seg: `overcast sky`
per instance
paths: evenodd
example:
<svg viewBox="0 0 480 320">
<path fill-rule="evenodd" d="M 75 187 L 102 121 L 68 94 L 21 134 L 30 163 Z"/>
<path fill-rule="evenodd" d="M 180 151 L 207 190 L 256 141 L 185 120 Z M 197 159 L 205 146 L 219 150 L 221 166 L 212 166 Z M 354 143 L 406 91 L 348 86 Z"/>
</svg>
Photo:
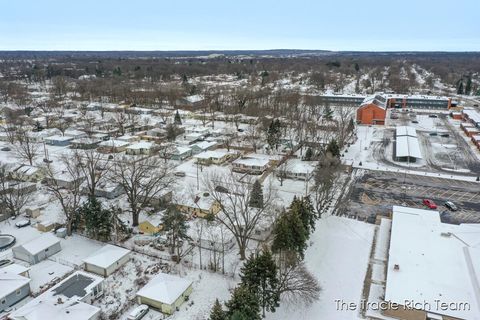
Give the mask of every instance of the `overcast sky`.
<svg viewBox="0 0 480 320">
<path fill-rule="evenodd" d="M 239 1 L 221 0 L 58 0 L 0 0 L 0 50 L 192 50 L 267 49 L 313 49 L 379 51 L 480 51 L 480 0 L 288 0 L 243 0 Z"/>
</svg>

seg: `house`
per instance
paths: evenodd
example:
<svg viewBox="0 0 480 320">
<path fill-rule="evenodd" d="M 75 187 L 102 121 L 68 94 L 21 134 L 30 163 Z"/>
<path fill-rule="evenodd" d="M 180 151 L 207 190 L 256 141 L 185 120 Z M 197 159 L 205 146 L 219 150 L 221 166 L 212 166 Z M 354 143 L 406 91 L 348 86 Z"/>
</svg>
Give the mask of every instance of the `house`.
<svg viewBox="0 0 480 320">
<path fill-rule="evenodd" d="M 201 141 L 204 137 L 203 135 L 199 133 L 193 132 L 194 133 L 189 133 L 185 135 L 184 136 L 184 140 L 188 142 L 190 144 L 194 143 L 198 141 Z"/>
<path fill-rule="evenodd" d="M 191 148 L 187 147 L 175 146 L 174 149 L 171 154 L 170 158 L 173 160 L 183 160 L 191 156 L 192 155 L 192 151 Z"/>
<path fill-rule="evenodd" d="M 119 140 L 107 140 L 109 141 L 104 141 L 100 143 L 97 150 L 100 152 L 109 153 L 117 153 L 125 151 L 127 146 L 131 143 L 128 142 Z"/>
<path fill-rule="evenodd" d="M 374 96 L 365 98 L 365 99 L 357 110 L 357 122 L 361 124 L 372 125 L 384 125 L 385 123 L 387 105 L 387 101 L 385 97 L 381 95 L 376 95 Z"/>
<path fill-rule="evenodd" d="M 44 177 L 44 173 L 42 169 L 38 167 L 34 166 L 26 165 L 22 165 L 10 172 L 11 176 L 11 178 L 17 180 L 27 182 L 37 182 L 43 179 Z"/>
<path fill-rule="evenodd" d="M 113 199 L 118 197 L 119 196 L 124 193 L 124 189 L 122 185 L 121 184 L 112 182 L 113 181 L 102 181 L 96 186 L 95 191 L 95 196 L 109 199 Z M 86 185 L 82 190 L 84 193 L 88 193 L 88 189 Z"/>
<path fill-rule="evenodd" d="M 127 262 L 130 258 L 130 250 L 120 247 L 108 244 L 95 252 L 91 255 L 83 260 L 84 264 L 85 271 L 92 272 L 99 275 L 106 277 L 110 275 L 117 270 Z"/>
<path fill-rule="evenodd" d="M 246 157 L 242 157 L 232 162 L 232 166 L 233 166 L 232 170 L 235 172 L 253 174 L 262 174 L 268 167 L 270 161 L 264 158 Z"/>
<path fill-rule="evenodd" d="M 187 300 L 193 290 L 192 285 L 192 281 L 187 280 L 177 276 L 163 273 L 160 273 L 152 279 L 141 289 L 136 293 L 138 304 L 145 304 L 157 309 L 166 314 L 172 314 Z"/>
<path fill-rule="evenodd" d="M 313 165 L 311 163 L 297 159 L 291 159 L 293 160 L 289 160 L 286 164 L 285 171 L 285 176 L 288 178 L 292 179 L 305 180 L 309 180 L 312 176 L 315 169 Z"/>
<path fill-rule="evenodd" d="M 69 136 L 53 135 L 54 136 L 47 137 L 44 139 L 45 143 L 54 146 L 66 146 L 70 145 L 71 141 L 74 140 L 74 137 Z"/>
<path fill-rule="evenodd" d="M 46 233 L 28 242 L 18 246 L 12 248 L 14 258 L 27 262 L 31 264 L 35 264 L 61 251 L 60 241 L 57 237 L 50 233 Z"/>
<path fill-rule="evenodd" d="M 204 165 L 216 164 L 218 165 L 223 163 L 229 159 L 231 157 L 235 155 L 235 153 L 226 151 L 215 150 L 213 151 L 209 150 L 196 154 L 194 157 L 197 163 Z"/>
<path fill-rule="evenodd" d="M 99 320 L 101 313 L 101 309 L 90 304 L 96 299 L 103 295 L 104 291 L 103 286 L 103 278 L 90 273 L 81 271 L 77 271 L 65 279 L 16 310 L 9 315 L 9 319 L 16 320 L 34 320 L 38 319 L 57 320 Z"/>
<path fill-rule="evenodd" d="M 6 271 L 3 267 L 0 271 L 0 312 L 2 312 L 6 309 L 12 306 L 26 297 L 30 294 L 30 279 L 21 275 L 12 272 Z"/>
<path fill-rule="evenodd" d="M 214 149 L 217 145 L 217 142 L 213 141 L 204 141 L 191 145 L 190 147 L 192 150 L 192 154 L 198 154 L 205 151 Z"/>
<path fill-rule="evenodd" d="M 176 205 L 178 210 L 194 217 L 204 218 L 208 215 L 216 215 L 221 209 L 219 203 L 208 194 L 201 194 L 193 196 L 185 195 L 176 200 Z"/>
<path fill-rule="evenodd" d="M 65 136 L 68 136 L 73 138 L 74 139 L 78 139 L 87 138 L 88 136 L 84 131 L 72 129 L 69 129 L 65 131 Z"/>
<path fill-rule="evenodd" d="M 73 149 L 93 149 L 97 148 L 99 144 L 102 140 L 95 138 L 78 138 L 80 139 L 75 139 L 70 141 L 70 147 Z"/>
<path fill-rule="evenodd" d="M 147 200 L 148 204 L 157 208 L 163 208 L 167 206 L 172 200 L 172 196 L 173 194 L 171 190 L 163 189 L 165 190 L 161 190 L 154 195 L 150 195 L 149 198 L 150 199 L 144 199 L 144 193 L 140 192 L 139 195 L 139 199 L 141 202 L 145 202 L 145 200 Z"/>
<path fill-rule="evenodd" d="M 125 134 L 125 135 L 116 138 L 116 140 L 118 140 L 123 141 L 131 143 L 137 142 L 141 139 L 139 138 L 141 137 L 134 135 Z"/>
<path fill-rule="evenodd" d="M 126 154 L 131 155 L 148 155 L 152 153 L 155 146 L 155 143 L 146 141 L 139 141 L 141 142 L 134 143 L 126 147 Z"/>
<path fill-rule="evenodd" d="M 155 234 L 160 232 L 163 228 L 162 221 L 161 223 L 162 218 L 162 214 L 154 213 L 153 214 L 149 214 L 141 215 L 139 219 L 139 225 L 138 227 L 139 231 L 145 234 Z"/>
</svg>

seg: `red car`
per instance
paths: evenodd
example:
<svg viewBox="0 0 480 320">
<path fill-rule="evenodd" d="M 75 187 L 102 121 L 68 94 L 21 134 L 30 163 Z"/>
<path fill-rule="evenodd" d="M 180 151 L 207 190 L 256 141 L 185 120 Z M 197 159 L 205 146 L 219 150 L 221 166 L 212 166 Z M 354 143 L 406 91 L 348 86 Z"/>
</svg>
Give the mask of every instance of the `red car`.
<svg viewBox="0 0 480 320">
<path fill-rule="evenodd" d="M 428 208 L 433 209 L 437 209 L 437 205 L 431 200 L 427 199 L 424 199 L 423 202 L 423 204 L 427 206 Z"/>
</svg>

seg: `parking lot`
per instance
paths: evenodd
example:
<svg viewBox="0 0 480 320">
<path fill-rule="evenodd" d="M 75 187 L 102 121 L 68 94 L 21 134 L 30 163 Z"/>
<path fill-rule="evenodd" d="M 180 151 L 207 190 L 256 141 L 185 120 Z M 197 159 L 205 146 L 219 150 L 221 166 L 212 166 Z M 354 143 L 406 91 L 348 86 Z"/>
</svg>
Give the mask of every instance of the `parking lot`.
<svg viewBox="0 0 480 320">
<path fill-rule="evenodd" d="M 393 205 L 401 205 L 427 209 L 422 203 L 423 198 L 433 200 L 438 206 L 438 211 L 442 212 L 442 218 L 444 222 L 459 223 L 467 223 L 480 222 L 480 183 L 453 180 L 396 173 L 376 172 L 367 172 L 355 181 L 348 196 L 349 203 L 348 208 L 349 213 L 366 219 L 377 214 L 386 215 L 390 212 Z M 456 204 L 459 210 L 455 212 L 449 211 L 443 204 L 448 200 Z"/>
</svg>

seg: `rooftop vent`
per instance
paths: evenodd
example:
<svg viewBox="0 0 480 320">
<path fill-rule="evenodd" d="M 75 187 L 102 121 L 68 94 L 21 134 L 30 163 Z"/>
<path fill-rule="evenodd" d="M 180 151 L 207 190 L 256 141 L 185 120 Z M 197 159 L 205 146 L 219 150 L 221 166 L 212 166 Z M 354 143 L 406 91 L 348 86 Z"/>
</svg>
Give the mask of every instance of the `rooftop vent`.
<svg viewBox="0 0 480 320">
<path fill-rule="evenodd" d="M 399 264 L 395 264 L 394 266 L 394 270 L 398 270 L 396 271 L 400 270 L 400 268 Z"/>
<path fill-rule="evenodd" d="M 450 232 L 442 232 L 441 235 L 443 237 L 451 237 L 452 233 Z"/>
</svg>

